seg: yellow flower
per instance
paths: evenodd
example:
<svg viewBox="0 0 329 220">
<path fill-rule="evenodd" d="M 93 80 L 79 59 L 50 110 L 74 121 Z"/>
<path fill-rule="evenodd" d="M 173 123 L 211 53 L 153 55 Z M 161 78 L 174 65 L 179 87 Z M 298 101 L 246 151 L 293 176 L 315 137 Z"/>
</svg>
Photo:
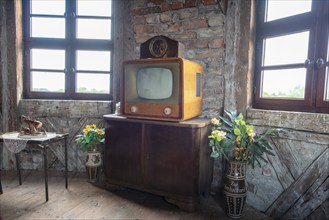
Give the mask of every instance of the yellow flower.
<svg viewBox="0 0 329 220">
<path fill-rule="evenodd" d="M 250 137 L 253 137 L 254 134 L 253 125 L 247 125 L 246 128 L 247 135 Z"/>
<path fill-rule="evenodd" d="M 105 133 L 103 130 L 99 129 L 97 129 L 96 132 L 100 135 L 104 135 Z"/>
<path fill-rule="evenodd" d="M 85 129 L 83 129 L 83 133 L 86 133 L 84 134 L 88 133 L 91 128 L 91 126 L 90 125 L 86 125 Z"/>
</svg>

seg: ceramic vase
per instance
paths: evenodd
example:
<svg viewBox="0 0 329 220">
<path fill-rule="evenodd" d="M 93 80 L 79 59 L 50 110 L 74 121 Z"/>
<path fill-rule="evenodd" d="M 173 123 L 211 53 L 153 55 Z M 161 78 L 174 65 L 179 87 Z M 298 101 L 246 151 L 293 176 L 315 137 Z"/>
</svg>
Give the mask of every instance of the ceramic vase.
<svg viewBox="0 0 329 220">
<path fill-rule="evenodd" d="M 228 161 L 228 166 L 226 174 L 226 178 L 224 186 L 224 191 L 227 213 L 227 215 L 232 218 L 240 218 L 242 217 L 243 209 L 245 204 L 246 196 L 246 187 L 245 183 L 246 167 L 246 163 L 244 162 L 232 161 Z"/>
<path fill-rule="evenodd" d="M 102 156 L 100 151 L 95 148 L 95 149 L 92 150 L 87 152 L 86 168 L 87 175 L 88 177 L 88 181 L 93 183 L 98 181 L 99 174 L 102 164 Z"/>
</svg>

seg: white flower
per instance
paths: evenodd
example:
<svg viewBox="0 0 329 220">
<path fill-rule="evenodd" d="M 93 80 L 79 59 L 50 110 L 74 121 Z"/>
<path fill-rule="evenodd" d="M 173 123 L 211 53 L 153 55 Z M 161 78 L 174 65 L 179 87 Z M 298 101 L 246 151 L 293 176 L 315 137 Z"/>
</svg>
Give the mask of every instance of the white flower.
<svg viewBox="0 0 329 220">
<path fill-rule="evenodd" d="M 215 118 L 213 118 L 212 117 L 211 122 L 213 125 L 218 125 L 219 124 L 219 120 Z"/>
<path fill-rule="evenodd" d="M 218 133 L 218 137 L 222 139 L 226 137 L 226 132 L 223 131 L 219 131 Z"/>
</svg>

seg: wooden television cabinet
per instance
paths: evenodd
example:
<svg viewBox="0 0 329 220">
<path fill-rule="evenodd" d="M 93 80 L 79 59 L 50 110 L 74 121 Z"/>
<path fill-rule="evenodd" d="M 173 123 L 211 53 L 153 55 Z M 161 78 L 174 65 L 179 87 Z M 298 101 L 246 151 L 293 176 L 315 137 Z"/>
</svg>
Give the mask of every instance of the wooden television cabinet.
<svg viewBox="0 0 329 220">
<path fill-rule="evenodd" d="M 169 202 L 178 206 L 181 210 L 194 211 L 201 196 L 208 196 L 210 192 L 210 187 L 212 179 L 213 165 L 213 160 L 210 156 L 211 149 L 208 145 L 208 137 L 210 130 L 210 125 L 209 120 L 203 119 L 193 119 L 182 122 L 170 122 L 135 119 L 130 119 L 125 117 L 113 115 L 105 115 L 104 118 L 106 122 L 106 140 L 104 152 L 104 171 L 108 187 L 127 187 L 143 191 L 162 196 Z"/>
</svg>

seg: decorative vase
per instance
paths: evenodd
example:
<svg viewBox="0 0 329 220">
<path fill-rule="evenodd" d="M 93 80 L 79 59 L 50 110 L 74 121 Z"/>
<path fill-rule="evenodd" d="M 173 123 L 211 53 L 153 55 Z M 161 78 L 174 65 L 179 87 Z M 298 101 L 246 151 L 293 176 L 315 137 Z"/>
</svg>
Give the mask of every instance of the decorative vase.
<svg viewBox="0 0 329 220">
<path fill-rule="evenodd" d="M 246 198 L 246 187 L 245 183 L 246 167 L 246 162 L 230 161 L 228 161 L 228 166 L 226 174 L 226 178 L 224 186 L 224 192 L 226 203 L 227 215 L 232 218 L 241 218 Z"/>
<path fill-rule="evenodd" d="M 86 170 L 88 177 L 89 182 L 93 183 L 97 182 L 99 174 L 101 168 L 102 162 L 101 152 L 95 148 L 95 149 L 92 150 L 87 152 L 86 168 Z"/>
</svg>

